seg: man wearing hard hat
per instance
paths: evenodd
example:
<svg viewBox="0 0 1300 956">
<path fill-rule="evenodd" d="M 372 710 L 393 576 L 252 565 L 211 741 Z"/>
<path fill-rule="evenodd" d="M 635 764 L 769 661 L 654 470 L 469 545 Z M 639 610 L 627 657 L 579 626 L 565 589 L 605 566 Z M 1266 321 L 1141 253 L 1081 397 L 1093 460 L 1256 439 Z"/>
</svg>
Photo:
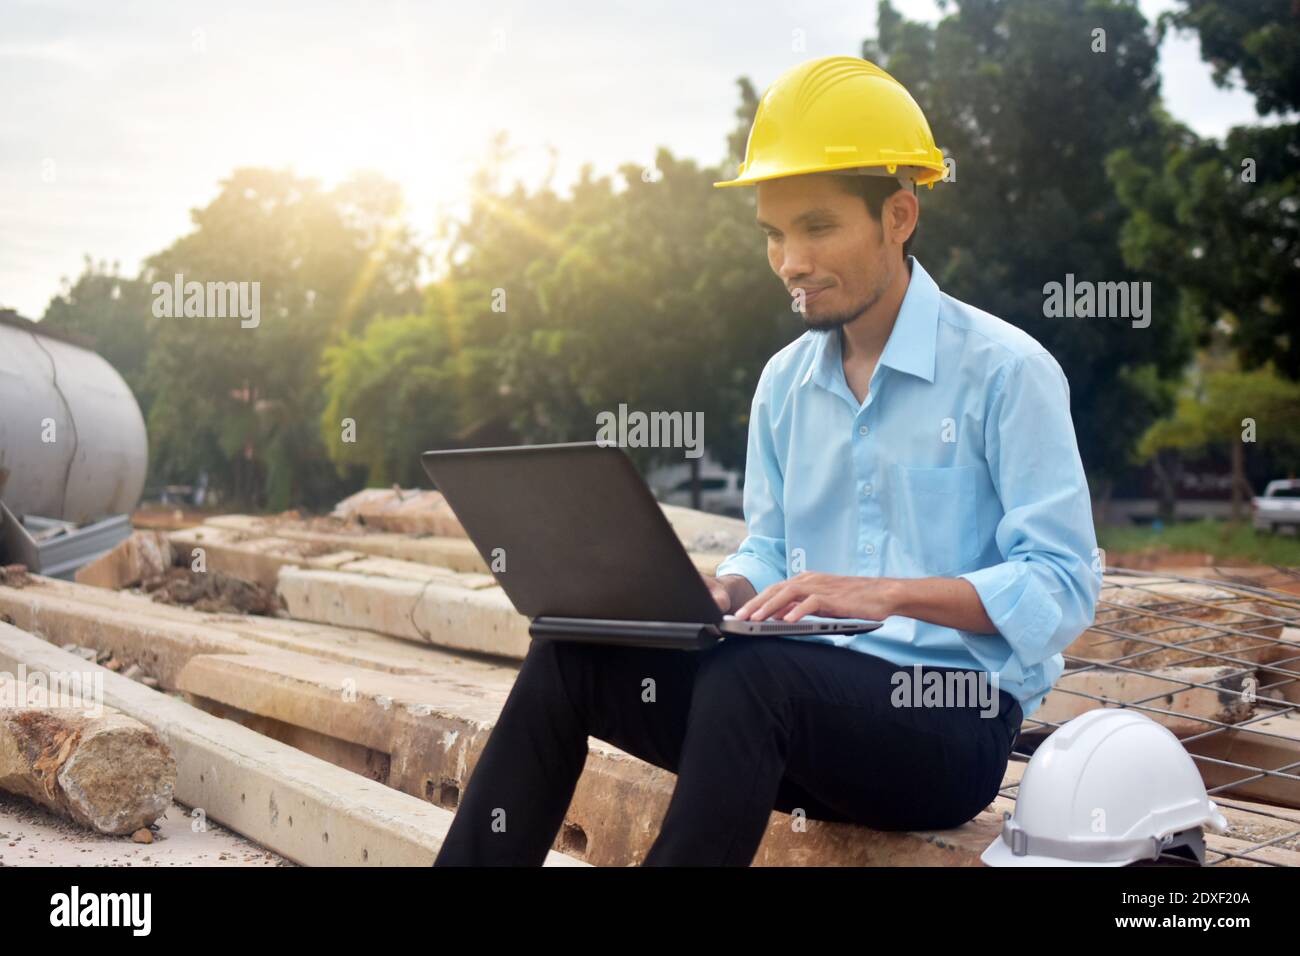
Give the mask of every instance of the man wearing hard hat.
<svg viewBox="0 0 1300 956">
<path fill-rule="evenodd" d="M 644 864 L 748 865 L 768 830 L 773 808 L 789 813 L 797 842 L 804 818 L 849 821 L 886 830 L 955 828 L 975 816 L 996 797 L 1017 731 L 1063 671 L 1062 651 L 1091 623 L 1101 582 L 1089 495 L 1070 416 L 1068 384 L 1055 358 L 1019 328 L 944 294 L 909 249 L 920 211 L 914 187 L 942 181 L 946 163 L 917 104 L 897 80 L 864 59 L 839 56 L 808 61 L 782 74 L 760 100 L 738 177 L 718 187 L 753 185 L 770 263 L 808 330 L 768 361 L 758 380 L 750 415 L 744 496 L 747 537 L 708 580 L 720 607 L 740 618 L 797 620 L 807 614 L 883 620 L 875 632 L 847 636 L 733 637 L 699 653 L 535 641 L 501 718 L 518 732 L 493 753 L 494 776 L 474 797 L 482 808 L 508 791 L 520 797 L 510 834 L 456 819 L 437 862 L 540 863 L 555 837 L 581 770 L 587 732 L 678 774 L 673 796 Z M 979 678 L 979 699 L 952 697 L 953 677 Z M 648 678 L 657 688 L 653 701 L 642 696 Z"/>
</svg>

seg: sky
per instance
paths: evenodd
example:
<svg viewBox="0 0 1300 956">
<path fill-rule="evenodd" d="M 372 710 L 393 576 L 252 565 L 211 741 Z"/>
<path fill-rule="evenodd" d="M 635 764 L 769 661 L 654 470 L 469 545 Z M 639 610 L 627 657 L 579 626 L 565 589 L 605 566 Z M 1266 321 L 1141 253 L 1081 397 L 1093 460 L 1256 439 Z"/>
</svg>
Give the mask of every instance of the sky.
<svg viewBox="0 0 1300 956">
<path fill-rule="evenodd" d="M 190 210 L 214 199 L 221 179 L 240 166 L 288 168 L 332 186 L 358 167 L 379 170 L 402 185 L 417 235 L 430 236 L 441 211 L 463 210 L 469 180 L 497 130 L 505 130 L 517 151 L 507 176 L 534 188 L 555 161 L 554 185 L 562 192 L 587 162 L 602 176 L 629 162 L 651 164 L 659 147 L 706 165 L 721 162 L 738 103 L 737 77 L 748 76 L 759 92 L 786 68 L 814 56 L 859 55 L 861 39 L 875 35 L 875 0 L 691 0 L 566 0 L 562 3 L 298 0 L 121 0 L 0 0 L 0 305 L 39 320 L 63 277 L 76 278 L 86 255 L 120 265 L 123 275 L 135 275 L 143 260 L 190 230 Z M 1258 122 L 1249 94 L 1214 87 L 1194 36 L 1173 36 L 1160 51 L 1163 94 L 1171 113 L 1203 136 L 1220 136 L 1232 125 Z M 893 0 L 907 18 L 935 21 L 940 13 L 933 0 Z M 1171 0 L 1139 0 L 1148 19 L 1173 6 Z"/>
</svg>

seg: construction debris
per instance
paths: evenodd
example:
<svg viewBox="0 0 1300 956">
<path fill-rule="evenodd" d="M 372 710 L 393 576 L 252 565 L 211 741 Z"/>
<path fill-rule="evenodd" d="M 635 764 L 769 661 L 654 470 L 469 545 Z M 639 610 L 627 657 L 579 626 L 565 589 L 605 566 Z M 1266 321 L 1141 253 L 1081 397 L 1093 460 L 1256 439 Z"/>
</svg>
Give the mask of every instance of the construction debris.
<svg viewBox="0 0 1300 956">
<path fill-rule="evenodd" d="M 109 709 L 96 716 L 71 708 L 11 708 L 0 708 L 0 788 L 33 801 L 55 813 L 104 834 L 125 835 L 152 824 L 171 804 L 176 778 L 176 762 L 167 747 L 151 729 L 129 717 Z"/>
<path fill-rule="evenodd" d="M 149 674 L 137 662 L 124 662 L 109 648 L 98 649 L 69 642 L 62 645 L 62 649 L 90 661 L 97 663 L 114 672 L 120 672 L 124 676 L 152 687 L 159 687 L 159 681 Z M 10 620 L 6 623 L 14 623 Z"/>
<path fill-rule="evenodd" d="M 0 565 L 0 586 L 19 588 L 25 587 L 31 580 L 27 567 L 21 564 Z"/>
<path fill-rule="evenodd" d="M 142 845 L 118 836 L 104 835 L 58 816 L 24 798 L 0 791 L 0 867 L 35 866 L 84 867 L 175 866 L 290 866 L 294 864 L 175 801 L 158 821 L 147 829 L 154 842 Z"/>
<path fill-rule="evenodd" d="M 143 589 L 159 602 L 176 605 L 189 605 L 200 611 L 216 613 L 235 613 L 273 615 L 282 609 L 282 604 L 273 591 L 261 585 L 243 580 L 215 570 L 196 572 L 184 567 L 168 567 L 164 573 L 143 582 Z"/>
</svg>

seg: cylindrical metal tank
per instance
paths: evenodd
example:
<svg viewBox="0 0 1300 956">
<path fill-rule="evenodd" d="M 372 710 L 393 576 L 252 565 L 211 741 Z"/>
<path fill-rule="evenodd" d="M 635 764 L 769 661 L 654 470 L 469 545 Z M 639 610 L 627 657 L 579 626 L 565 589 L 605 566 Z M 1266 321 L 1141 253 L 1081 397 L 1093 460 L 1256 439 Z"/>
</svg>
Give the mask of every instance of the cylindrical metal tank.
<svg viewBox="0 0 1300 956">
<path fill-rule="evenodd" d="M 147 434 L 139 405 L 123 378 L 99 354 L 56 335 L 42 332 L 39 324 L 0 310 L 0 497 L 15 516 L 27 514 L 83 522 L 134 510 L 139 501 L 146 475 L 148 453 Z"/>
</svg>

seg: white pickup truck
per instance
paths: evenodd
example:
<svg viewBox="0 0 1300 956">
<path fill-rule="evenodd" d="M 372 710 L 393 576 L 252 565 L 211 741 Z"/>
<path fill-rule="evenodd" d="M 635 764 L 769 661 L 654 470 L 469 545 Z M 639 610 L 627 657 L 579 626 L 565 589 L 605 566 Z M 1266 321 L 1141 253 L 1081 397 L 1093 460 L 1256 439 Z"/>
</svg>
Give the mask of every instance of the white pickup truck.
<svg viewBox="0 0 1300 956">
<path fill-rule="evenodd" d="M 1279 528 L 1289 525 L 1297 527 L 1297 533 L 1300 533 L 1300 479 L 1282 479 L 1269 482 L 1263 495 L 1252 499 L 1253 524 L 1256 529 L 1276 532 Z"/>
</svg>

